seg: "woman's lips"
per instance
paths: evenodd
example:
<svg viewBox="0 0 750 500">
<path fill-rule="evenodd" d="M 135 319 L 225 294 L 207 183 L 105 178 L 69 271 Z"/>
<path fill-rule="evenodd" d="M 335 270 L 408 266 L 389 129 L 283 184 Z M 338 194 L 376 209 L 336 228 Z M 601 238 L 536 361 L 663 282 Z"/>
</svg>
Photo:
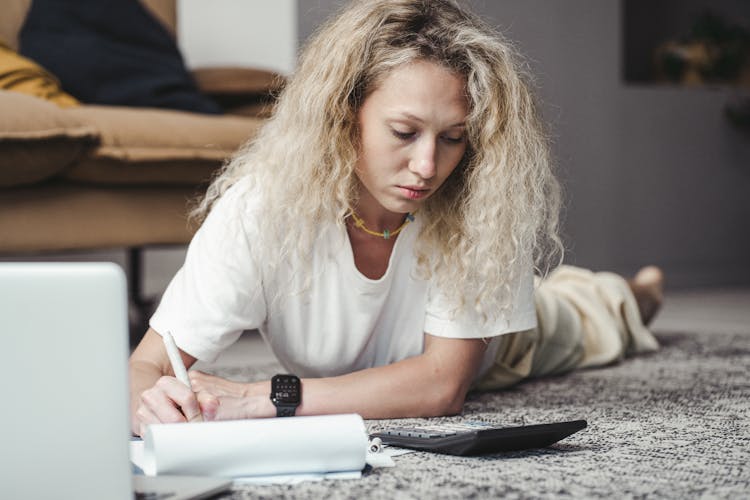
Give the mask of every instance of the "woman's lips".
<svg viewBox="0 0 750 500">
<path fill-rule="evenodd" d="M 398 186 L 399 189 L 405 197 L 409 198 L 414 200 L 424 198 L 429 194 L 430 190 L 426 188 L 422 188 L 407 186 Z"/>
</svg>

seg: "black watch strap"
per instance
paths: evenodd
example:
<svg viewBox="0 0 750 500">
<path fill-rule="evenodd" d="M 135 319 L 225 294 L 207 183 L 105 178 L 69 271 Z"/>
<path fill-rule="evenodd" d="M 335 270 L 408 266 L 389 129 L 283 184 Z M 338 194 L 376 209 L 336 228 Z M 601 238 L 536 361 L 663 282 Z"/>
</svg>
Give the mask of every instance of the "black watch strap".
<svg viewBox="0 0 750 500">
<path fill-rule="evenodd" d="M 276 407 L 277 413 L 277 417 L 290 417 L 295 415 L 296 408 L 296 404 L 295 406 L 285 406 L 277 405 Z"/>
</svg>

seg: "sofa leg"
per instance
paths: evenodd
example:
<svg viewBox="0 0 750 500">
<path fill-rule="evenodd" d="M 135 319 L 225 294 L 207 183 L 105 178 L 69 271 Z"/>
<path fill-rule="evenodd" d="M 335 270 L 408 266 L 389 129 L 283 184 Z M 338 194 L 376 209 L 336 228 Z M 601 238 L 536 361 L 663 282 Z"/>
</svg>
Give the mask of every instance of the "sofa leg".
<svg viewBox="0 0 750 500">
<path fill-rule="evenodd" d="M 148 327 L 148 321 L 153 310 L 154 300 L 145 298 L 143 294 L 143 269 L 144 247 L 132 247 L 127 249 L 127 267 L 130 319 L 130 345 L 134 347 L 141 339 L 145 333 Z"/>
</svg>

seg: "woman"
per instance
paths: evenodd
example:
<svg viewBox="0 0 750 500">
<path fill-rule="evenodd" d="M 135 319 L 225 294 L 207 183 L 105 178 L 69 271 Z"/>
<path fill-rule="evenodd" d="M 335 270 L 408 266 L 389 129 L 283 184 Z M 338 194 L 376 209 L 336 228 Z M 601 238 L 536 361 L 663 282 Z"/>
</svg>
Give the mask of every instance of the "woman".
<svg viewBox="0 0 750 500">
<path fill-rule="evenodd" d="M 275 416 L 269 381 L 245 385 L 191 371 L 192 391 L 174 378 L 160 334 L 170 331 L 187 366 L 199 359 L 211 361 L 246 329 L 258 328 L 285 369 L 303 378 L 301 404 L 293 409 L 296 415 L 356 412 L 369 419 L 458 414 L 470 387 L 495 389 L 528 377 L 610 362 L 629 350 L 655 349 L 653 337 L 643 328 L 632 292 L 621 278 L 564 268 L 534 292 L 533 268 L 544 270 L 562 252 L 558 234 L 559 187 L 551 172 L 548 151 L 521 66 L 507 43 L 479 19 L 447 0 L 367 0 L 354 3 L 321 29 L 303 53 L 297 71 L 282 94 L 273 115 L 256 138 L 240 152 L 213 183 L 195 214 L 204 221 L 189 247 L 185 263 L 170 284 L 143 340 L 131 356 L 132 428 L 140 435 L 148 423 Z M 636 278 L 637 297 L 651 308 L 658 304 L 661 282 L 660 272 L 652 267 Z M 579 303 L 594 304 L 590 316 L 600 313 L 606 335 L 591 330 L 589 318 L 581 318 Z"/>
</svg>

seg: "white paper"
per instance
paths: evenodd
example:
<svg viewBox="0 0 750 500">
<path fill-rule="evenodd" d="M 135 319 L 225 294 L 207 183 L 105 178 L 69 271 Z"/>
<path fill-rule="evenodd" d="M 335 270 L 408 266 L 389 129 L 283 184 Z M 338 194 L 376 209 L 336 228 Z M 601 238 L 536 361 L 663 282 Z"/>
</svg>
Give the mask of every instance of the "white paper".
<svg viewBox="0 0 750 500">
<path fill-rule="evenodd" d="M 326 473 L 349 471 L 360 471 L 364 468 L 368 440 L 363 420 L 358 414 L 244 420 L 182 424 L 158 424 L 149 426 L 143 442 L 142 455 L 131 444 L 131 460 L 148 475 L 164 474 L 233 477 Z"/>
<path fill-rule="evenodd" d="M 334 479 L 334 480 L 349 479 L 360 479 L 362 475 L 361 471 L 346 471 L 342 472 L 334 472 L 310 474 L 311 473 L 299 474 L 273 475 L 267 476 L 254 476 L 238 478 L 234 478 L 234 484 L 287 484 L 292 485 L 301 483 L 307 481 L 318 481 Z"/>
<path fill-rule="evenodd" d="M 415 452 L 415 450 L 401 448 L 385 445 L 377 452 L 371 452 L 368 450 L 366 458 L 367 464 L 374 468 L 380 468 L 395 467 L 395 463 L 392 458 L 403 455 Z"/>
<path fill-rule="evenodd" d="M 362 471 L 343 471 L 341 472 L 313 473 L 287 474 L 280 474 L 257 476 L 249 476 L 232 478 L 235 484 L 298 484 L 307 481 L 320 481 L 326 479 L 358 479 L 362 477 Z M 144 442 L 140 440 L 130 442 L 130 452 L 131 462 L 141 469 L 144 459 Z M 367 463 L 375 467 L 370 461 L 368 452 Z"/>
<path fill-rule="evenodd" d="M 373 453 L 369 451 L 367 453 L 366 460 L 367 464 L 374 468 L 380 468 L 395 467 L 395 463 L 390 456 L 382 451 Z"/>
</svg>

